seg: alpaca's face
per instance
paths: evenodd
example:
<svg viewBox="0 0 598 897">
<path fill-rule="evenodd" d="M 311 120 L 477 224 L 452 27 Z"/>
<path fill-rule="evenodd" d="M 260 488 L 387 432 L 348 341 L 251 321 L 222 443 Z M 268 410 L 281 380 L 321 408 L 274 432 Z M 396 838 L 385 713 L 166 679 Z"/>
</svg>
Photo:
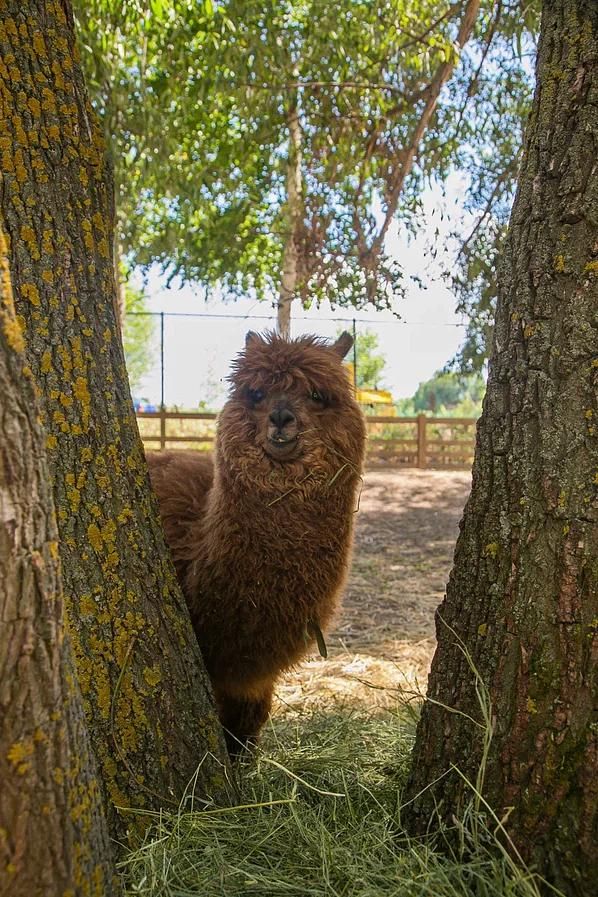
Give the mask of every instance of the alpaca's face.
<svg viewBox="0 0 598 897">
<path fill-rule="evenodd" d="M 332 400 L 321 388 L 311 387 L 301 377 L 291 382 L 286 383 L 282 389 L 280 384 L 273 383 L 269 389 L 260 388 L 247 390 L 245 397 L 248 408 L 252 414 L 256 428 L 257 442 L 268 456 L 277 461 L 287 461 L 298 457 L 304 447 L 303 435 L 315 428 L 322 428 L 324 414 L 331 406 Z"/>
<path fill-rule="evenodd" d="M 315 467 L 326 475 L 347 463 L 360 470 L 365 436 L 363 419 L 341 360 L 352 344 L 350 336 L 344 333 L 333 346 L 309 336 L 290 342 L 272 334 L 263 339 L 255 334 L 249 334 L 245 350 L 234 363 L 231 396 L 219 419 L 219 451 L 226 454 L 227 464 L 234 466 L 242 473 L 264 472 L 264 468 L 286 469 L 295 477 Z"/>
</svg>

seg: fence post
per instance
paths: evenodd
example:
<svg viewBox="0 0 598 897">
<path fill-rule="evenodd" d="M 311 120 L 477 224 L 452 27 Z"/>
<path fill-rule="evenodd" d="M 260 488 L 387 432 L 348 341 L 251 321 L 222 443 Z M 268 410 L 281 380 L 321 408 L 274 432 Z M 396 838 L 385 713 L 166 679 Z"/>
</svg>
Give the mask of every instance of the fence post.
<svg viewBox="0 0 598 897">
<path fill-rule="evenodd" d="M 426 416 L 423 414 L 419 414 L 417 418 L 417 439 L 418 459 L 417 466 L 420 468 L 427 468 L 427 444 L 426 421 Z"/>
<path fill-rule="evenodd" d="M 164 450 L 166 446 L 166 410 L 163 404 L 160 409 L 160 450 Z"/>
</svg>

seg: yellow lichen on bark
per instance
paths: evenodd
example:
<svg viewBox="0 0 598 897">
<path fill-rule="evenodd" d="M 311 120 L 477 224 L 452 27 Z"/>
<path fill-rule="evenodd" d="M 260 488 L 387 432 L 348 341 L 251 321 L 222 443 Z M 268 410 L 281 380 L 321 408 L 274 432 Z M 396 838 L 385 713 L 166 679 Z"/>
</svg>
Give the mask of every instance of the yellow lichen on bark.
<svg viewBox="0 0 598 897">
<path fill-rule="evenodd" d="M 116 884 L 99 786 L 68 644 L 63 636 L 59 546 L 56 535 L 51 492 L 43 453 L 44 435 L 41 431 L 31 368 L 22 362 L 25 346 L 22 328 L 15 314 L 4 216 L 0 214 L 0 413 L 4 426 L 0 473 L 0 614 L 3 623 L 0 635 L 4 675 L 2 709 L 0 721 L 0 815 L 7 827 L 0 829 L 0 879 L 14 897 L 29 897 L 34 894 L 70 894 L 76 897 L 116 895 L 120 890 Z"/>
</svg>

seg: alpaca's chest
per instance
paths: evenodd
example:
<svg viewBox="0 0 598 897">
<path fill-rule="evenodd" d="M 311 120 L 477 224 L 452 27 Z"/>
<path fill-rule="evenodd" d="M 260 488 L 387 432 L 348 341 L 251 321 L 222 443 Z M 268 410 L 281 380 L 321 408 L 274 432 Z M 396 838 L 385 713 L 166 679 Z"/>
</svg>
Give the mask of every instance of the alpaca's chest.
<svg viewBox="0 0 598 897">
<path fill-rule="evenodd" d="M 246 532 L 243 538 L 233 538 L 225 545 L 221 545 L 217 554 L 206 556 L 199 578 L 202 592 L 210 604 L 216 604 L 227 614 L 233 612 L 239 617 L 258 620 L 279 626 L 299 620 L 303 623 L 316 614 L 325 612 L 325 606 L 335 598 L 338 584 L 348 561 L 348 536 L 337 527 L 317 537 L 308 531 L 304 532 L 299 540 L 284 530 L 271 531 L 265 539 L 265 533 Z"/>
<path fill-rule="evenodd" d="M 348 564 L 350 543 L 350 522 L 327 519 L 327 527 L 316 526 L 317 520 L 304 519 L 298 528 L 296 515 L 292 520 L 286 515 L 278 514 L 265 523 L 248 526 L 241 521 L 231 522 L 227 534 L 206 533 L 204 557 L 196 563 L 192 601 L 192 612 L 207 663 L 213 676 L 232 677 L 234 672 L 244 678 L 273 675 L 297 661 L 305 652 L 312 639 L 313 622 L 324 629 L 334 613 Z"/>
<path fill-rule="evenodd" d="M 268 514 L 249 514 L 228 520 L 225 532 L 206 532 L 205 560 L 206 574 L 218 591 L 225 589 L 232 597 L 236 595 L 241 603 L 254 607 L 281 608 L 287 604 L 293 614 L 300 608 L 313 609 L 313 605 L 333 590 L 340 571 L 346 567 L 350 546 L 352 520 L 345 514 L 331 515 L 330 510 L 318 503 L 314 506 L 293 505 L 270 509 Z"/>
</svg>

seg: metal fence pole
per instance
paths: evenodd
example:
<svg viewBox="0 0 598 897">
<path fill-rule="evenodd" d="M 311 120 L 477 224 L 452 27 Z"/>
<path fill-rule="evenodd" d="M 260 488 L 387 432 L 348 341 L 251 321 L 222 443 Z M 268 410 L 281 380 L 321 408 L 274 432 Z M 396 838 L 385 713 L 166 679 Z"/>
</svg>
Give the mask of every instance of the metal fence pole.
<svg viewBox="0 0 598 897">
<path fill-rule="evenodd" d="M 164 332 L 165 316 L 163 310 L 160 313 L 160 356 L 161 378 L 160 420 L 160 450 L 164 450 L 166 446 L 166 425 L 165 390 L 165 359 Z"/>
</svg>

